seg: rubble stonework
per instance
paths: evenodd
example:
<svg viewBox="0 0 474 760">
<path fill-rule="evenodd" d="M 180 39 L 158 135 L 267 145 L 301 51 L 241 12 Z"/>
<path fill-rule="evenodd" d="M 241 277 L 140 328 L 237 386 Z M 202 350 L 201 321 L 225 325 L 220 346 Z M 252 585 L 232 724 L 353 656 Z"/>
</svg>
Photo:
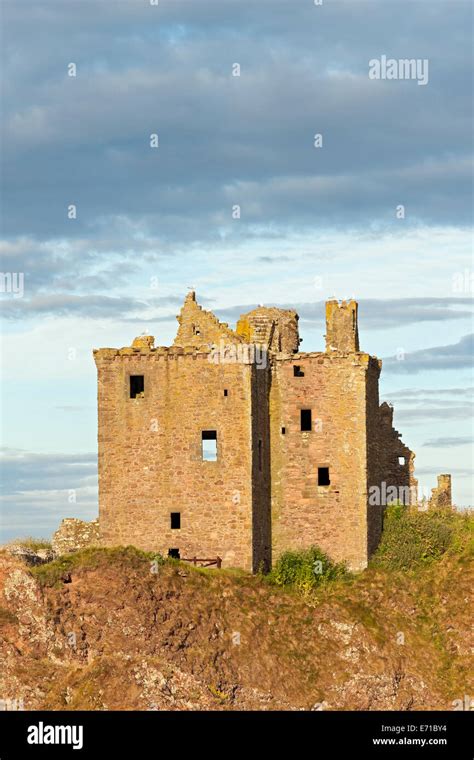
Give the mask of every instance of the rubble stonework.
<svg viewBox="0 0 474 760">
<path fill-rule="evenodd" d="M 40 548 L 34 549 L 21 543 L 21 540 L 19 543 L 15 543 L 2 547 L 5 552 L 10 555 L 19 559 L 27 565 L 36 566 L 50 562 L 55 559 L 55 554 L 53 550 L 48 548 Z"/>
<path fill-rule="evenodd" d="M 336 561 L 345 560 L 354 570 L 365 567 L 381 536 L 384 499 L 369 500 L 369 494 L 385 494 L 390 486 L 399 490 L 405 503 L 416 503 L 413 454 L 393 427 L 393 408 L 379 403 L 378 384 L 382 361 L 359 350 L 357 302 L 329 301 L 326 306 L 326 352 L 299 353 L 298 316 L 295 311 L 262 306 L 240 317 L 235 331 L 200 306 L 190 292 L 178 317 L 179 329 L 172 347 L 155 347 L 151 335 L 135 339 L 131 347 L 95 349 L 94 357 L 98 372 L 99 507 L 101 540 L 104 545 L 130 544 L 167 555 L 172 548 L 182 557 L 222 558 L 223 566 L 238 566 L 251 571 L 269 567 L 283 551 L 318 545 Z M 203 431 L 207 437 L 216 436 L 217 460 L 202 460 Z M 261 351 L 246 350 L 256 345 Z"/>
<path fill-rule="evenodd" d="M 451 482 L 451 474 L 440 474 L 437 478 L 437 487 L 433 488 L 431 496 L 428 505 L 429 508 L 433 508 L 452 507 Z"/>
<path fill-rule="evenodd" d="M 92 546 L 100 546 L 99 519 L 88 522 L 75 518 L 64 518 L 59 528 L 53 535 L 52 544 L 52 548 L 56 555 L 61 555 Z"/>
</svg>

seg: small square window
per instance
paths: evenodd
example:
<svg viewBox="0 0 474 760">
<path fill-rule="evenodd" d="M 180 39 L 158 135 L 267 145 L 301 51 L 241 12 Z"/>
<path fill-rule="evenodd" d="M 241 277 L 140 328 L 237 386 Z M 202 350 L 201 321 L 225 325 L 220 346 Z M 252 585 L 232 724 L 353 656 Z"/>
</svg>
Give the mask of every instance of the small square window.
<svg viewBox="0 0 474 760">
<path fill-rule="evenodd" d="M 312 431 L 312 409 L 301 409 L 300 412 L 301 427 L 301 431 Z"/>
<path fill-rule="evenodd" d="M 141 396 L 144 392 L 144 375 L 130 375 L 130 398 L 135 398 Z"/>
<path fill-rule="evenodd" d="M 319 467 L 318 470 L 318 486 L 330 486 L 329 468 L 327 467 Z"/>
<path fill-rule="evenodd" d="M 217 461 L 217 431 L 213 430 L 206 430 L 202 432 L 202 459 L 205 461 Z"/>
<path fill-rule="evenodd" d="M 181 514 L 178 512 L 171 512 L 170 515 L 171 529 L 175 530 L 176 529 L 180 529 L 181 527 Z"/>
<path fill-rule="evenodd" d="M 180 559 L 180 552 L 178 548 L 170 548 L 168 551 L 168 557 L 176 559 Z"/>
<path fill-rule="evenodd" d="M 304 377 L 304 372 L 301 367 L 302 366 L 296 365 L 293 366 L 293 371 L 294 377 Z"/>
</svg>

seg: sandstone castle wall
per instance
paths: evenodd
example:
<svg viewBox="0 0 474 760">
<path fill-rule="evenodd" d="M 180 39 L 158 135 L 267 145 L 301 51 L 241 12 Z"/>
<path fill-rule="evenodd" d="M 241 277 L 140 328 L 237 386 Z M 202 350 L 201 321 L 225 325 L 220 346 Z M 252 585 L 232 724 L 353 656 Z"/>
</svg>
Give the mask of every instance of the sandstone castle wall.
<svg viewBox="0 0 474 760">
<path fill-rule="evenodd" d="M 178 333 L 172 346 L 155 348 L 152 336 L 139 336 L 130 347 L 94 351 L 98 374 L 100 540 L 106 545 L 133 544 L 145 550 L 179 553 L 180 558 L 221 558 L 224 566 L 237 566 L 251 571 L 268 568 L 283 551 L 318 545 L 335 560 L 343 560 L 356 569 L 365 567 L 381 536 L 383 504 L 371 502 L 371 492 L 388 484 L 407 487 L 406 503 L 416 502 L 413 455 L 392 425 L 393 409 L 386 404 L 379 405 L 378 386 L 381 362 L 359 350 L 357 303 L 330 301 L 326 307 L 326 352 L 301 353 L 296 311 L 261 307 L 239 318 L 235 332 L 197 304 L 194 293 L 189 293 L 178 317 Z M 203 458 L 203 447 L 216 446 L 217 459 Z"/>
</svg>

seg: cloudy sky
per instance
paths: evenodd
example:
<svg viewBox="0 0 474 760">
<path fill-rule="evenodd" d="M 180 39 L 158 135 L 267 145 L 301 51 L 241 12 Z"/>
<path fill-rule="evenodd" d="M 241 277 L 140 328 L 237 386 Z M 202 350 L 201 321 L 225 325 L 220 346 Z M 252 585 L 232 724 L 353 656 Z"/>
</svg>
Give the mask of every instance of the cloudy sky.
<svg viewBox="0 0 474 760">
<path fill-rule="evenodd" d="M 229 322 L 257 304 L 291 306 L 299 310 L 303 350 L 323 349 L 324 299 L 355 297 L 360 303 L 361 348 L 384 359 L 380 395 L 395 404 L 395 425 L 415 452 L 419 485 L 428 493 L 440 472 L 452 472 L 454 497 L 459 506 L 472 504 L 472 368 L 473 328 L 471 74 L 471 3 L 457 0 L 347 0 L 290 0 L 135 0 L 2 0 L 2 271 L 13 276 L 0 296 L 3 313 L 3 515 L 1 540 L 21 535 L 50 535 L 65 515 L 92 519 L 97 513 L 96 438 L 96 376 L 92 348 L 127 345 L 144 330 L 155 335 L 158 346 L 171 343 L 176 329 L 175 316 L 189 286 L 196 289 L 199 302 Z M 428 80 L 369 78 L 369 61 L 382 58 L 427 60 Z"/>
</svg>

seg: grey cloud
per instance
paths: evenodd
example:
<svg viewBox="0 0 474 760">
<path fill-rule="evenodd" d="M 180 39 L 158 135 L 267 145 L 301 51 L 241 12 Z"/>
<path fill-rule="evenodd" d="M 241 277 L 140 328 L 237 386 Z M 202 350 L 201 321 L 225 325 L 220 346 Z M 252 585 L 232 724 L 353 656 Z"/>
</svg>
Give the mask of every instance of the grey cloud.
<svg viewBox="0 0 474 760">
<path fill-rule="evenodd" d="M 92 241 L 87 238 L 41 240 L 27 236 L 21 236 L 13 240 L 5 240 L 0 243 L 0 252 L 3 272 L 20 272 L 24 274 L 25 286 L 30 294 L 38 295 L 46 292 L 57 291 L 79 292 L 83 290 L 90 294 L 95 291 L 110 287 L 111 282 L 115 287 L 129 284 L 131 275 L 137 272 L 142 264 L 147 264 L 173 254 L 157 238 L 139 239 L 132 236 L 123 222 L 120 228 L 123 234 L 118 234 L 114 237 L 98 235 Z"/>
<path fill-rule="evenodd" d="M 57 295 L 40 296 L 30 299 L 9 297 L 8 301 L 4 298 L 1 303 L 2 312 L 5 319 L 25 319 L 40 316 L 68 316 L 93 318 L 104 317 L 113 317 L 118 318 L 130 311 L 135 311 L 146 307 L 146 303 L 133 298 L 101 296 L 83 296 L 59 294 Z"/>
<path fill-rule="evenodd" d="M 432 422 L 438 420 L 444 421 L 457 420 L 469 423 L 474 411 L 474 389 L 467 387 L 461 388 L 441 388 L 437 389 L 415 388 L 407 388 L 392 392 L 386 392 L 382 394 L 381 401 L 387 401 L 394 404 L 396 421 L 406 426 Z M 448 437 L 443 438 L 439 437 L 432 445 L 441 448 L 446 440 L 462 440 Z M 430 442 L 422 445 L 431 445 Z"/>
<path fill-rule="evenodd" d="M 55 293 L 47 295 L 39 295 L 29 298 L 16 298 L 11 295 L 3 296 L 0 302 L 0 308 L 5 318 L 18 320 L 44 316 L 63 316 L 117 318 L 124 322 L 149 324 L 175 321 L 177 312 L 183 303 L 184 295 L 148 296 L 140 300 L 125 296 L 83 295 Z M 472 299 L 466 297 L 395 299 L 360 299 L 359 304 L 359 317 L 362 332 L 396 327 L 424 322 L 439 322 L 464 319 L 472 316 Z M 452 351 L 447 347 L 406 354 L 404 362 L 392 357 L 384 359 L 384 369 L 390 372 L 417 372 L 416 366 L 425 367 L 427 361 L 432 369 L 436 360 L 440 366 L 453 360 L 457 362 L 455 366 L 469 366 L 469 354 L 470 338 L 466 337 Z M 300 316 L 300 323 L 303 329 L 306 323 L 324 327 L 325 301 L 317 301 L 312 303 L 278 303 L 270 302 L 266 304 L 286 309 L 296 309 Z M 214 307 L 215 298 L 197 293 L 200 304 L 212 309 L 221 320 L 236 323 L 240 315 L 256 308 L 258 303 L 239 304 L 225 308 Z M 162 309 L 168 306 L 174 307 L 172 312 L 150 315 L 154 308 Z M 28 293 L 28 284 L 26 280 L 25 289 Z M 142 314 L 147 309 L 147 315 Z"/>
<path fill-rule="evenodd" d="M 85 520 L 91 520 L 97 517 L 98 510 L 97 489 L 89 486 L 76 489 L 76 502 L 70 503 L 68 491 L 52 490 L 29 491 L 11 496 L 2 497 L 0 501 L 2 513 L 2 520 L 0 526 L 0 543 L 16 538 L 28 536 L 50 538 L 65 517 L 75 517 Z"/>
<path fill-rule="evenodd" d="M 473 471 L 467 468 L 450 467 L 448 472 L 457 478 L 472 478 L 473 474 Z M 439 467 L 420 467 L 416 469 L 416 474 L 420 476 L 436 476 L 441 473 Z"/>
<path fill-rule="evenodd" d="M 468 297 L 456 297 L 434 298 L 369 299 L 359 299 L 359 323 L 362 330 L 381 329 L 425 322 L 435 322 L 471 318 L 473 314 L 473 299 Z M 307 322 L 323 326 L 325 319 L 325 301 L 316 301 L 309 303 L 269 303 L 264 305 L 273 305 L 288 309 L 295 309 L 298 313 L 302 323 Z M 257 304 L 239 304 L 228 308 L 215 308 L 216 313 L 222 318 L 235 321 L 241 314 L 256 308 Z"/>
<path fill-rule="evenodd" d="M 32 491 L 77 489 L 96 483 L 97 477 L 97 455 L 93 453 L 77 454 L 42 454 L 25 451 L 20 451 L 3 448 L 0 458 L 0 466 L 2 473 L 2 490 L 5 495 L 10 495 Z"/>
<path fill-rule="evenodd" d="M 454 395 L 457 399 L 462 396 L 472 397 L 474 394 L 474 388 L 470 387 L 454 387 L 450 388 L 439 388 L 435 389 L 417 388 L 408 388 L 395 391 L 390 394 L 390 398 L 407 402 L 418 402 L 420 398 L 431 397 L 442 397 Z"/>
<path fill-rule="evenodd" d="M 84 519 L 92 519 L 97 516 L 98 507 L 97 496 L 97 455 L 93 453 L 59 454 L 39 454 L 11 448 L 3 448 L 1 452 L 0 465 L 2 476 L 2 494 L 0 503 L 2 513 L 0 541 L 4 541 L 23 536 L 50 536 L 59 526 L 61 520 L 65 517 L 72 516 Z M 70 501 L 72 490 L 76 500 Z"/>
<path fill-rule="evenodd" d="M 428 441 L 423 444 L 424 447 L 437 448 L 447 448 L 467 445 L 473 443 L 474 439 L 470 436 L 460 436 L 456 437 L 442 437 L 434 439 Z"/>
<path fill-rule="evenodd" d="M 424 406 L 420 408 L 410 409 L 395 407 L 395 415 L 397 424 L 399 422 L 406 426 L 419 424 L 425 422 L 440 420 L 466 420 L 473 416 L 474 410 L 474 404 L 458 404 L 460 405 L 446 407 L 436 406 L 434 407 Z"/>
<path fill-rule="evenodd" d="M 283 255 L 275 256 L 263 255 L 258 257 L 258 260 L 265 263 L 273 264 L 277 262 L 285 262 L 292 261 L 292 257 Z"/>
<path fill-rule="evenodd" d="M 406 354 L 404 360 L 399 360 L 395 357 L 388 357 L 383 360 L 385 373 L 400 374 L 415 374 L 428 371 L 460 369 L 468 369 L 473 367 L 474 343 L 474 333 L 462 337 L 457 343 L 453 344 L 432 347 L 411 352 Z"/>
<path fill-rule="evenodd" d="M 124 219 L 169 241 L 217 240 L 223 227 L 236 238 L 249 235 L 249 223 L 275 224 L 280 234 L 292 227 L 367 225 L 375 218 L 390 223 L 396 203 L 405 203 L 409 219 L 461 224 L 470 222 L 468 158 L 471 149 L 469 118 L 469 3 L 456 3 L 446 15 L 443 3 L 421 4 L 401 13 L 398 1 L 376 9 L 373 2 L 327 4 L 319 9 L 311 3 L 229 1 L 161 4 L 159 9 L 129 4 L 79 3 L 65 11 L 58 2 L 42 2 L 41 9 L 6 3 L 5 24 L 11 44 L 6 46 L 5 147 L 5 229 L 8 236 L 26 232 L 41 237 L 98 235 Z M 431 58 L 430 85 L 422 89 L 413 82 L 372 82 L 367 77 L 368 60 L 384 50 Z M 242 223 L 231 224 L 230 204 L 242 203 Z M 73 201 L 80 211 L 74 225 L 66 220 L 65 208 Z M 79 69 L 75 79 L 66 76 L 65 67 L 73 54 Z M 160 148 L 153 154 L 147 142 L 152 131 L 160 134 Z M 316 151 L 311 143 L 316 130 L 324 133 L 324 148 Z M 232 62 L 241 61 L 242 77 L 231 77 Z M 340 44 L 350 33 L 351 45 Z M 441 45 L 438 25 L 445 29 Z"/>
</svg>

